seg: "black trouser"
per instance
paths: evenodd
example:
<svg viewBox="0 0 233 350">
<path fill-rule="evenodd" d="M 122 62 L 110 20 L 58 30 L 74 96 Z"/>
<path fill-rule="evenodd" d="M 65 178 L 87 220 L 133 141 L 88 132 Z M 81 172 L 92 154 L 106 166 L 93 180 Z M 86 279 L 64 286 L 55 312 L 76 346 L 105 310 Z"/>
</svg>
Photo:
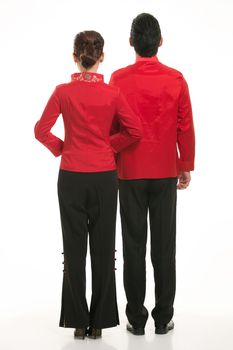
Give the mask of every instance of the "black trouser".
<svg viewBox="0 0 233 350">
<path fill-rule="evenodd" d="M 156 325 L 160 325 L 168 323 L 171 319 L 173 315 L 173 306 L 175 294 L 175 250 L 176 228 L 176 190 L 177 178 L 165 178 L 159 179 L 119 180 L 120 198 L 120 206 L 123 240 L 124 268 L 124 285 L 127 299 L 126 314 L 130 323 L 136 327 L 144 327 L 148 317 L 148 312 L 144 305 L 146 285 L 146 265 L 145 261 L 147 237 L 147 216 L 149 209 L 149 214 L 151 237 L 151 258 L 154 270 L 155 290 L 155 308 L 151 311 Z"/>
<path fill-rule="evenodd" d="M 63 237 L 64 259 L 64 267 L 61 312 L 59 326 L 63 327 L 82 328 L 90 326 L 98 328 L 106 328 L 116 326 L 119 322 L 116 298 L 115 273 L 115 231 L 117 200 L 117 179 L 115 171 L 111 171 L 92 173 L 83 173 L 60 170 L 58 180 L 58 193 Z M 86 276 L 85 272 L 88 234 L 89 238 L 91 260 L 92 278 L 92 295 L 90 309 L 88 307 L 85 294 L 86 286 Z"/>
</svg>

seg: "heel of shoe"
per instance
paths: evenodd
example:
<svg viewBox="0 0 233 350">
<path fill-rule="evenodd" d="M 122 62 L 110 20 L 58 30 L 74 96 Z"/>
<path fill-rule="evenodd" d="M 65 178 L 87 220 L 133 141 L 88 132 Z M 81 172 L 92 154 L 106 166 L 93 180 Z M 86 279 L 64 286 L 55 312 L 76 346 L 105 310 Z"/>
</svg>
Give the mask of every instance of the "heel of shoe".
<svg viewBox="0 0 233 350">
<path fill-rule="evenodd" d="M 142 327 L 133 327 L 131 324 L 127 324 L 126 328 L 127 330 L 128 331 L 135 335 L 144 335 L 145 333 L 145 329 Z"/>
<path fill-rule="evenodd" d="M 101 338 L 102 336 L 102 331 L 103 330 L 92 327 L 90 327 L 87 333 L 89 338 L 94 339 Z"/>
<path fill-rule="evenodd" d="M 156 334 L 160 334 L 161 335 L 166 334 L 171 330 L 174 328 L 174 322 L 171 320 L 168 324 L 157 326 L 156 325 L 155 332 Z"/>
<path fill-rule="evenodd" d="M 74 338 L 79 339 L 85 339 L 86 333 L 86 331 L 87 333 L 86 328 L 76 328 L 74 332 Z"/>
</svg>

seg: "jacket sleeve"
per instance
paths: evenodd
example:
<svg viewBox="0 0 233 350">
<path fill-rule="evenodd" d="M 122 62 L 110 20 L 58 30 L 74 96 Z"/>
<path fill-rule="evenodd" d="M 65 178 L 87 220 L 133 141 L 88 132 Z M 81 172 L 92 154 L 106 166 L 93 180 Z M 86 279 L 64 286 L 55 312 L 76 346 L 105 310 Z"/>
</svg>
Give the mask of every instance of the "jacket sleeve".
<svg viewBox="0 0 233 350">
<path fill-rule="evenodd" d="M 119 152 L 131 144 L 135 142 L 140 140 L 142 136 L 142 129 L 140 120 L 138 116 L 134 114 L 123 95 L 119 92 L 117 99 L 116 108 L 116 114 L 114 119 L 110 137 L 110 142 L 114 152 L 118 153 Z"/>
<path fill-rule="evenodd" d="M 177 133 L 177 144 L 179 153 L 178 164 L 178 171 L 189 171 L 194 170 L 195 145 L 195 137 L 192 110 L 188 86 L 184 78 L 182 84 L 179 100 L 178 110 Z"/>
<path fill-rule="evenodd" d="M 52 128 L 61 112 L 60 103 L 57 91 L 56 87 L 48 102 L 39 121 L 36 124 L 34 128 L 35 138 L 41 142 L 45 146 L 57 157 L 61 155 L 64 142 L 59 138 L 54 135 L 50 132 L 51 128 Z"/>
<path fill-rule="evenodd" d="M 120 125 L 119 120 L 117 115 L 115 115 L 113 119 L 112 126 L 111 125 L 110 135 L 116 134 L 116 133 L 120 132 Z M 115 86 L 114 78 L 113 77 L 113 73 L 110 79 L 109 84 L 109 85 L 114 86 Z"/>
</svg>

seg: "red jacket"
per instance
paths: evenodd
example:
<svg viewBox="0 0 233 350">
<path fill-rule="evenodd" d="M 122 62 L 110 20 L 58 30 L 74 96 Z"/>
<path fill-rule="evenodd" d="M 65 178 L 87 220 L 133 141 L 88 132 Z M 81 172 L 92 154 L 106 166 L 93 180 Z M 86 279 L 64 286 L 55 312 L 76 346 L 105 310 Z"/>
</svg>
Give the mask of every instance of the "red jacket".
<svg viewBox="0 0 233 350">
<path fill-rule="evenodd" d="M 148 58 L 138 57 L 136 63 L 113 73 L 110 81 L 110 85 L 119 87 L 134 111 L 141 119 L 143 130 L 143 137 L 139 143 L 133 144 L 118 155 L 118 176 L 122 179 L 161 178 L 172 177 L 176 177 L 180 171 L 189 171 L 194 169 L 194 156 L 195 142 L 191 103 L 187 84 L 181 73 L 160 63 L 156 57 Z M 114 122 L 115 125 L 113 130 L 118 130 L 117 122 Z"/>
<path fill-rule="evenodd" d="M 51 151 L 56 156 L 62 155 L 61 159 L 60 168 L 65 170 L 81 172 L 96 172 L 116 169 L 115 158 L 114 153 L 119 151 L 141 138 L 141 127 L 139 118 L 135 116 L 117 87 L 111 87 L 104 83 L 102 74 L 84 72 L 86 73 L 73 73 L 71 82 L 57 86 L 49 100 L 41 117 L 35 126 L 35 137 Z M 62 114 L 65 130 L 65 138 L 64 142 L 50 132 L 51 129 L 60 114 Z M 121 132 L 110 137 L 110 131 L 113 119 L 116 118 L 121 125 Z"/>
</svg>

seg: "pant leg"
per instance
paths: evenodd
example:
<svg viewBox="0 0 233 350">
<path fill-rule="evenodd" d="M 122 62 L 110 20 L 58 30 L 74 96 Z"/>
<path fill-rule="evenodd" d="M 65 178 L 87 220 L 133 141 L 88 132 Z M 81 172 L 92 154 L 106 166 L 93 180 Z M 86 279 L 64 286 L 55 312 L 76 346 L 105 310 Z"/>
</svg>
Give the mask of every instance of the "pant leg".
<svg viewBox="0 0 233 350">
<path fill-rule="evenodd" d="M 119 320 L 118 313 L 116 295 L 115 272 L 115 232 L 116 220 L 117 198 L 117 192 L 118 188 L 116 171 L 110 171 L 93 174 L 92 173 L 88 196 L 88 209 L 90 248 L 92 275 L 92 294 L 90 310 L 90 325 L 99 328 L 104 328 L 113 327 L 119 324 Z"/>
<path fill-rule="evenodd" d="M 87 228 L 87 213 L 85 208 L 86 202 L 86 191 L 83 180 L 79 173 L 60 170 L 58 180 L 58 194 L 62 229 L 64 253 L 64 268 L 62 294 L 62 300 L 60 320 L 59 326 L 64 327 L 81 328 L 89 325 L 89 313 L 85 295 L 86 287 L 86 281 L 85 270 L 86 264 L 87 242 L 88 229 Z"/>
<path fill-rule="evenodd" d="M 148 312 L 144 305 L 146 286 L 146 266 L 145 257 L 146 253 L 147 231 L 148 196 L 147 193 L 147 180 L 119 180 L 120 209 L 122 229 L 123 245 L 124 269 L 124 286 L 127 300 L 126 313 L 129 322 L 135 327 L 144 327 L 148 317 Z"/>
<path fill-rule="evenodd" d="M 175 296 L 176 278 L 175 266 L 176 226 L 176 199 L 177 189 L 176 191 L 177 178 L 168 178 L 164 179 L 158 179 L 150 180 L 149 211 L 151 234 L 151 258 L 154 270 L 155 288 L 155 299 L 156 303 L 155 307 L 152 311 L 152 316 L 154 319 L 156 325 L 160 325 L 168 323 L 171 319 L 173 315 L 173 305 Z"/>
</svg>

